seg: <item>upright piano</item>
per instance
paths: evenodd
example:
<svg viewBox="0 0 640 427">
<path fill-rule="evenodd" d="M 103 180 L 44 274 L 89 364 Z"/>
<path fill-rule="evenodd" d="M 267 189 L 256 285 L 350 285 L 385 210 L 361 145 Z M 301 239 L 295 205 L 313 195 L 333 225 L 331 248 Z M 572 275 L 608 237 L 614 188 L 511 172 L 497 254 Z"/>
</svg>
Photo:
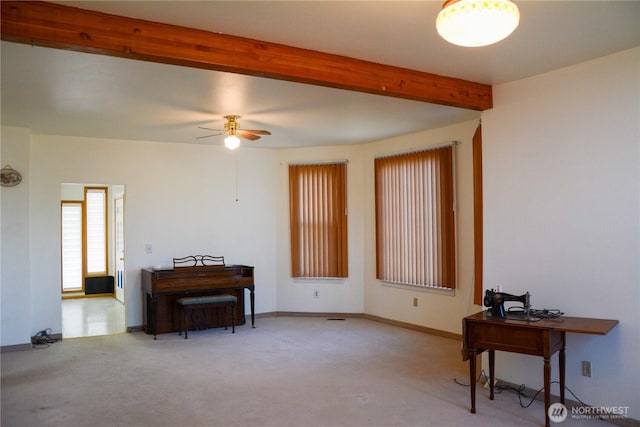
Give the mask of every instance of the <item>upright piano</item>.
<svg viewBox="0 0 640 427">
<path fill-rule="evenodd" d="M 181 327 L 181 321 L 178 310 L 176 299 L 187 296 L 203 296 L 221 294 L 229 294 L 237 297 L 237 308 L 235 312 L 235 325 L 245 324 L 244 301 L 244 289 L 250 290 L 251 323 L 254 328 L 254 267 L 241 265 L 215 265 L 156 269 L 152 268 L 142 269 L 142 288 L 144 295 L 143 320 L 145 333 L 154 335 L 169 332 L 179 332 Z M 224 311 L 213 308 L 195 314 L 190 323 L 196 329 L 204 329 L 225 326 Z"/>
</svg>

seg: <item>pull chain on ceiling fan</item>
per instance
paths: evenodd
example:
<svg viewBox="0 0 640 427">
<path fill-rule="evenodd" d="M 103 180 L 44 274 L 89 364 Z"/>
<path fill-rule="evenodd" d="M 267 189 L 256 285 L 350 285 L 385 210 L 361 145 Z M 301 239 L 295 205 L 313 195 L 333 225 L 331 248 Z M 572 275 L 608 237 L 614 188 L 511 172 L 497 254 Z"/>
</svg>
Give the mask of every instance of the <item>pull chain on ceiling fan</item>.
<svg viewBox="0 0 640 427">
<path fill-rule="evenodd" d="M 198 128 L 217 132 L 217 133 L 198 137 L 195 139 L 201 139 L 226 134 L 225 141 L 225 146 L 232 150 L 238 147 L 240 143 L 239 137 L 253 141 L 261 138 L 259 135 L 271 135 L 271 132 L 264 130 L 253 130 L 241 129 L 238 120 L 241 117 L 237 115 L 227 115 L 223 117 L 228 121 L 224 125 L 224 130 L 214 129 L 203 127 Z"/>
</svg>

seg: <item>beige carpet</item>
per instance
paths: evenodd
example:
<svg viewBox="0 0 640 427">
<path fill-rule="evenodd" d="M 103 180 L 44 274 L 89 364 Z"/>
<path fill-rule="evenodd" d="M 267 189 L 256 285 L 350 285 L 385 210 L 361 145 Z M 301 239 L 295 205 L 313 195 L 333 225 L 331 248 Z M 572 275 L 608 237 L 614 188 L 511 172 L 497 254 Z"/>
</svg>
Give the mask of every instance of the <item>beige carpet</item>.
<svg viewBox="0 0 640 427">
<path fill-rule="evenodd" d="M 469 388 L 455 382 L 468 382 L 468 365 L 461 361 L 459 341 L 426 334 L 364 319 L 329 320 L 322 318 L 272 317 L 257 320 L 255 330 L 246 325 L 236 328 L 236 334 L 220 329 L 192 332 L 187 341 L 176 334 L 162 334 L 157 341 L 142 332 L 98 337 L 67 339 L 48 348 L 2 354 L 1 427 L 24 426 L 312 426 L 531 426 L 544 425 L 544 408 L 537 400 L 528 409 L 521 408 L 516 393 L 503 392 L 490 402 L 487 389 L 478 388 L 477 414 L 469 413 Z M 567 419 L 561 426 L 608 426 L 601 421 Z"/>
</svg>

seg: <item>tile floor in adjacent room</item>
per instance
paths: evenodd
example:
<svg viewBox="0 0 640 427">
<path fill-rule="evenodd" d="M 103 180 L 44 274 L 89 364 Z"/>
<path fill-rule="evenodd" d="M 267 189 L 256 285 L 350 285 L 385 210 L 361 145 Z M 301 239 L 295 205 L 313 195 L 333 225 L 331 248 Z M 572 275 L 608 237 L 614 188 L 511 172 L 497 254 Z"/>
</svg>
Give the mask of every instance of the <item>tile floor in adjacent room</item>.
<svg viewBox="0 0 640 427">
<path fill-rule="evenodd" d="M 113 297 L 94 297 L 92 298 L 80 298 L 66 299 L 62 300 L 62 333 L 63 339 L 72 338 L 114 334 L 126 332 L 125 315 L 125 305 Z"/>
</svg>

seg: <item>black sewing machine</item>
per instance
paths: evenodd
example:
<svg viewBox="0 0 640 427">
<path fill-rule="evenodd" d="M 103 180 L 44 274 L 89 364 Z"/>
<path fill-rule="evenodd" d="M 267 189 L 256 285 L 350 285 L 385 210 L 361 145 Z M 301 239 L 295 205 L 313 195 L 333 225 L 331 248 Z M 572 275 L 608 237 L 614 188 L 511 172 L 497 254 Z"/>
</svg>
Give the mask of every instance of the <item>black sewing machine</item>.
<svg viewBox="0 0 640 427">
<path fill-rule="evenodd" d="M 501 318 L 507 318 L 508 314 L 511 316 L 510 312 L 505 311 L 504 303 L 508 301 L 513 301 L 523 303 L 522 309 L 518 309 L 518 318 L 528 318 L 530 313 L 530 296 L 529 292 L 519 296 L 493 290 L 486 290 L 484 300 L 484 305 L 490 309 L 488 314 L 492 317 Z"/>
</svg>

